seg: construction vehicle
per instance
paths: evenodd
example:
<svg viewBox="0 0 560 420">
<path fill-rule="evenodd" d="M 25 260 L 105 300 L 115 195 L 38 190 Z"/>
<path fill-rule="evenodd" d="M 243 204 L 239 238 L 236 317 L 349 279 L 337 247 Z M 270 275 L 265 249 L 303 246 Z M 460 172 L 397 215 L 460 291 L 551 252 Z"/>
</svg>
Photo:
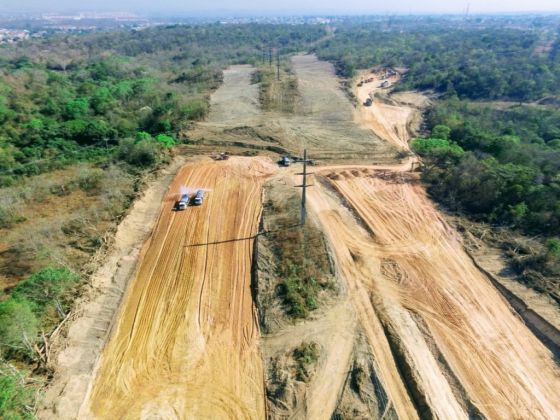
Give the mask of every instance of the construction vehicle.
<svg viewBox="0 0 560 420">
<path fill-rule="evenodd" d="M 178 211 L 186 210 L 190 202 L 190 198 L 188 194 L 183 194 L 180 199 L 176 204 L 174 208 Z"/>
<path fill-rule="evenodd" d="M 289 157 L 287 156 L 283 156 L 281 159 L 280 164 L 285 167 L 287 167 L 291 165 L 291 162 Z"/>
<path fill-rule="evenodd" d="M 204 197 L 204 195 L 205 195 L 203 190 L 198 190 L 196 193 L 195 198 L 194 196 L 193 204 L 197 206 L 202 205 Z"/>
<path fill-rule="evenodd" d="M 214 156 L 213 159 L 217 161 L 228 160 L 230 156 L 226 153 L 228 152 L 223 152 Z"/>
</svg>

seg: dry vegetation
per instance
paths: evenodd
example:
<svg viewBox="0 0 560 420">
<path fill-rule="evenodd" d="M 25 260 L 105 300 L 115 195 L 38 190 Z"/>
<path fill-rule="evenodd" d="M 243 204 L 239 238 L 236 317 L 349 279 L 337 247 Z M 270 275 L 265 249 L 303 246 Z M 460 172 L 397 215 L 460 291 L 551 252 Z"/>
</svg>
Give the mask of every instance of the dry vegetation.
<svg viewBox="0 0 560 420">
<path fill-rule="evenodd" d="M 0 285 L 3 289 L 15 285 L 19 280 L 48 265 L 54 264 L 79 272 L 91 255 L 104 243 L 107 232 L 115 226 L 115 222 L 128 206 L 135 192 L 135 181 L 129 173 L 118 166 L 109 164 L 100 168 L 86 163 L 51 173 L 48 177 L 43 175 L 30 178 L 16 186 L 4 188 L 0 191 L 0 215 L 1 219 L 0 240 Z"/>
<path fill-rule="evenodd" d="M 263 65 L 256 70 L 252 78 L 252 83 L 260 83 L 259 88 L 259 100 L 262 107 L 265 111 L 276 111 L 286 113 L 295 113 L 299 98 L 298 87 L 298 80 L 293 71 L 291 61 L 282 60 L 280 67 L 280 77 L 278 78 L 277 68 L 276 64 L 272 66 L 267 65 Z"/>
<path fill-rule="evenodd" d="M 266 187 L 263 217 L 265 234 L 259 238 L 259 254 L 263 253 L 263 258 L 259 258 L 260 266 L 259 281 L 257 285 L 261 316 L 263 323 L 262 327 L 267 330 L 280 318 L 287 316 L 293 319 L 307 317 L 320 306 L 322 298 L 335 291 L 331 266 L 323 236 L 319 229 L 311 223 L 302 228 L 299 224 L 299 213 L 300 197 L 296 188 L 286 184 L 284 179 L 276 178 L 269 182 Z M 280 306 L 283 311 L 277 311 Z"/>
</svg>

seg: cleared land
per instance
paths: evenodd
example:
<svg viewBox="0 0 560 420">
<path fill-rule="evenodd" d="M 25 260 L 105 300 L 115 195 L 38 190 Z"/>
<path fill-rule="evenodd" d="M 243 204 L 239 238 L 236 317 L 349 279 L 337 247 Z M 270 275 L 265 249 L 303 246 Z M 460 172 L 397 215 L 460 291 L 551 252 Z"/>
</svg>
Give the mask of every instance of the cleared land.
<svg viewBox="0 0 560 420">
<path fill-rule="evenodd" d="M 264 180 L 274 169 L 268 159 L 233 158 L 226 162 L 203 162 L 184 166 L 171 185 L 152 236 L 143 249 L 139 269 L 123 301 L 122 310 L 114 327 L 112 336 L 103 352 L 90 396 L 80 414 L 85 417 L 108 418 L 170 417 L 183 418 L 264 418 L 263 371 L 258 346 L 259 332 L 250 289 L 253 240 L 256 234 L 261 210 L 261 187 Z M 183 212 L 172 212 L 176 197 L 186 188 L 204 188 L 210 190 L 202 206 L 189 208 Z"/>
<path fill-rule="evenodd" d="M 396 378 L 393 356 L 385 350 L 387 337 L 402 355 L 400 362 L 406 366 L 408 386 L 421 415 L 433 415 L 440 418 L 466 418 L 478 412 L 489 418 L 556 418 L 560 412 L 560 398 L 555 391 L 560 383 L 558 371 L 550 353 L 530 332 L 484 275 L 479 272 L 465 253 L 458 238 L 426 198 L 421 187 L 405 179 L 402 174 L 371 169 L 337 171 L 327 170 L 322 181 L 337 192 L 328 194 L 323 188 L 312 189 L 310 201 L 331 242 L 338 266 L 347 281 L 360 319 L 369 335 L 372 352 L 381 368 L 381 379 L 400 417 L 404 417 L 410 410 L 409 402 L 403 393 L 400 378 Z M 364 227 L 360 226 L 332 202 L 338 197 L 343 198 Z M 381 331 L 380 323 L 385 327 L 385 335 Z"/>
<path fill-rule="evenodd" d="M 419 128 L 420 120 L 418 110 L 424 108 L 428 102 L 427 98 L 420 94 L 412 92 L 405 92 L 394 95 L 387 96 L 391 89 L 402 78 L 398 73 L 392 76 L 386 76 L 382 70 L 376 72 L 361 72 L 360 81 L 372 80 L 352 89 L 360 105 L 365 103 L 369 99 L 373 100 L 370 106 L 358 106 L 355 113 L 355 120 L 360 126 L 371 129 L 376 135 L 400 149 L 409 150 L 409 142 L 411 138 L 411 134 Z M 387 86 L 383 87 L 385 82 Z"/>
<path fill-rule="evenodd" d="M 300 55 L 292 58 L 292 66 L 298 80 L 299 99 L 296 104 L 294 113 L 269 112 L 263 113 L 258 109 L 258 85 L 251 83 L 251 75 L 256 69 L 246 66 L 233 66 L 224 73 L 224 85 L 212 96 L 212 111 L 207 121 L 201 124 L 189 135 L 201 145 L 226 148 L 240 145 L 262 151 L 266 150 L 282 153 L 287 152 L 300 155 L 306 147 L 315 159 L 332 162 L 343 161 L 360 161 L 394 163 L 397 148 L 383 140 L 368 127 L 361 127 L 354 122 L 354 108 L 341 88 L 340 81 L 336 76 L 332 64 L 320 61 L 313 55 Z"/>
</svg>

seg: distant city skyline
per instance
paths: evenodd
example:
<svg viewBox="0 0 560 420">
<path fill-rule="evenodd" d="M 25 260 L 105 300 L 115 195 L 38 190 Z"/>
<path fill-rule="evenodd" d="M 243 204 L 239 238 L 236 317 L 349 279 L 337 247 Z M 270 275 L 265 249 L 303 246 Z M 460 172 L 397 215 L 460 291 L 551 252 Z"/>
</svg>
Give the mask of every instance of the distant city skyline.
<svg viewBox="0 0 560 420">
<path fill-rule="evenodd" d="M 214 0 L 210 2 L 177 0 L 94 0 L 84 3 L 73 0 L 0 0 L 0 12 L 26 12 L 95 11 L 125 11 L 145 13 L 173 13 L 205 15 L 264 14 L 290 14 L 314 13 L 337 14 L 371 14 L 398 13 L 402 14 L 451 13 L 456 14 L 465 13 L 468 6 L 471 14 L 487 13 L 542 12 L 560 12 L 560 0 L 537 0 L 533 1 L 521 0 L 473 0 L 469 1 L 459 0 L 438 1 L 434 0 L 425 0 L 421 3 L 411 0 L 400 0 L 391 2 L 376 0 L 347 0 L 343 2 L 336 0 L 285 0 L 277 3 L 252 0 Z"/>
</svg>

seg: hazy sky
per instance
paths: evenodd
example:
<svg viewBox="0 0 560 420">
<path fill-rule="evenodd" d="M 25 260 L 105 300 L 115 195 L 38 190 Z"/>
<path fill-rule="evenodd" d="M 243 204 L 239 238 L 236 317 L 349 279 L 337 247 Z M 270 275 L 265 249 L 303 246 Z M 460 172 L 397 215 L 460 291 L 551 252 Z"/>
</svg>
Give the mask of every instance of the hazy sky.
<svg viewBox="0 0 560 420">
<path fill-rule="evenodd" d="M 212 11 L 216 12 L 227 11 L 235 12 L 258 11 L 299 11 L 336 12 L 344 14 L 349 14 L 361 12 L 380 13 L 394 12 L 403 13 L 427 13 L 431 12 L 446 13 L 462 13 L 470 2 L 471 13 L 535 11 L 555 11 L 560 12 L 560 0 L 396 0 L 280 0 L 275 2 L 269 1 L 245 0 L 86 0 L 0 0 L 0 11 L 19 11 L 106 10 L 166 12 Z"/>
</svg>

